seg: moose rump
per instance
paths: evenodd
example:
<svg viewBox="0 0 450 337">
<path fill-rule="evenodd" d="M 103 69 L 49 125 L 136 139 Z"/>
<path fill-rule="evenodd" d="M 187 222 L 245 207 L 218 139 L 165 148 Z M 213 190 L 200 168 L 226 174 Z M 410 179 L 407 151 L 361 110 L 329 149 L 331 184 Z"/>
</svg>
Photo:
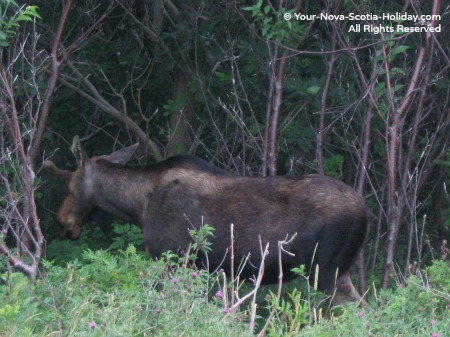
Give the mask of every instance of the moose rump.
<svg viewBox="0 0 450 337">
<path fill-rule="evenodd" d="M 168 248 L 175 250 L 188 246 L 190 239 L 186 230 L 203 223 L 215 228 L 215 235 L 211 239 L 213 251 L 208 257 L 210 268 L 228 267 L 229 259 L 223 259 L 230 246 L 230 224 L 234 224 L 234 248 L 236 257 L 241 258 L 249 253 L 250 259 L 243 272 L 246 277 L 256 273 L 260 263 L 261 252 L 258 237 L 260 236 L 263 243 L 268 242 L 271 250 L 265 261 L 266 268 L 265 281 L 276 281 L 278 277 L 278 258 L 276 252 L 277 243 L 297 233 L 296 238 L 285 248 L 296 256 L 283 255 L 283 262 L 285 271 L 304 263 L 309 271 L 311 264 L 319 264 L 320 269 L 319 280 L 330 277 L 333 284 L 336 274 L 336 268 L 348 270 L 365 237 L 366 231 L 366 221 L 364 205 L 354 191 L 339 181 L 324 176 L 312 175 L 299 178 L 277 177 L 258 178 L 208 174 L 190 171 L 179 170 L 179 174 L 170 173 L 168 179 L 160 177 L 144 218 L 146 223 L 143 227 L 146 246 L 150 253 L 157 255 Z"/>
<path fill-rule="evenodd" d="M 302 264 L 311 272 L 310 279 L 314 280 L 314 273 L 318 270 L 318 290 L 331 294 L 336 290 L 335 299 L 337 303 L 350 300 L 358 302 L 361 298 L 350 281 L 350 268 L 364 241 L 367 230 L 366 206 L 363 199 L 353 189 L 336 179 L 317 175 L 308 175 L 300 177 L 241 177 L 220 169 L 194 156 L 177 156 L 153 165 L 145 166 L 124 165 L 137 147 L 126 148 L 104 157 L 87 158 L 77 136 L 72 146 L 79 168 L 74 173 L 58 169 L 48 161 L 45 166 L 59 173 L 66 172 L 70 193 L 58 212 L 58 219 L 64 228 L 68 228 L 79 235 L 84 218 L 95 206 L 120 218 L 139 224 L 143 231 L 146 250 L 155 257 L 168 250 L 185 251 L 192 240 L 187 230 L 207 224 L 215 229 L 211 242 L 213 247 L 206 260 L 199 259 L 199 267 L 230 269 L 229 249 L 232 223 L 234 227 L 234 251 L 236 267 L 245 256 L 249 257 L 241 275 L 248 278 L 257 273 L 261 257 L 259 236 L 263 243 L 269 243 L 271 253 L 265 257 L 264 281 L 271 282 L 278 280 L 278 258 L 276 251 L 277 243 L 298 234 L 285 248 L 289 253 L 282 256 L 284 274 L 289 278 L 287 271 Z"/>
</svg>

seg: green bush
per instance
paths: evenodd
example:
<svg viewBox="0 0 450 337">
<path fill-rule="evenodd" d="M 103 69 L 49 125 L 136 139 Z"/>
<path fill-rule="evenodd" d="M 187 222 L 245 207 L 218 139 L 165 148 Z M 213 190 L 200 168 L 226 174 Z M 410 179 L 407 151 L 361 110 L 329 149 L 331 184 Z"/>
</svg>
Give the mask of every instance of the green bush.
<svg viewBox="0 0 450 337">
<path fill-rule="evenodd" d="M 449 285 L 450 269 L 449 261 L 435 261 L 433 265 L 427 268 L 425 272 L 418 275 L 410 277 L 406 286 L 380 293 L 371 304 L 374 310 L 363 310 L 352 305 L 341 308 L 341 314 L 326 320 L 322 320 L 317 324 L 302 330 L 300 336 L 375 336 L 379 337 L 404 336 L 426 336 L 439 337 L 448 336 L 448 328 L 450 324 L 450 289 Z"/>
<path fill-rule="evenodd" d="M 48 244 L 46 254 L 46 259 L 60 265 L 64 265 L 68 262 L 81 256 L 86 249 L 116 251 L 126 249 L 130 244 L 136 247 L 138 251 L 144 251 L 144 245 L 142 229 L 137 226 L 117 221 L 111 224 L 111 229 L 109 233 L 104 233 L 98 225 L 85 225 L 79 240 L 65 240 L 55 239 Z"/>
<path fill-rule="evenodd" d="M 191 266 L 188 258 L 183 258 L 172 252 L 166 252 L 158 261 L 150 260 L 131 245 L 125 250 L 120 250 L 116 253 L 104 250 L 92 251 L 87 249 L 80 260 L 75 259 L 63 266 L 47 261 L 43 261 L 41 277 L 32 285 L 23 274 L 3 272 L 0 277 L 0 336 L 153 336 L 250 336 L 247 322 L 248 313 L 245 307 L 231 312 L 223 309 L 218 291 L 217 276 Z M 270 336 L 424 336 L 445 337 L 450 323 L 450 267 L 448 261 L 437 261 L 423 272 L 409 278 L 407 285 L 375 294 L 370 302 L 372 309 L 362 309 L 352 304 L 336 307 L 328 315 L 323 313 L 317 303 L 323 300 L 323 293 L 319 296 L 311 289 L 301 292 L 293 288 L 280 300 L 272 293 L 266 297 L 267 310 L 273 313 L 266 333 Z M 268 318 L 261 317 L 258 321 L 255 333 L 262 329 Z"/>
<path fill-rule="evenodd" d="M 0 296 L 3 300 L 0 305 L 0 336 L 148 336 L 152 335 L 165 336 L 181 335 L 204 336 L 244 335 L 249 334 L 246 325 L 235 321 L 237 314 L 224 314 L 218 302 L 208 300 L 208 273 L 185 267 L 174 268 L 170 262 L 165 259 L 153 261 L 136 252 L 135 247 L 131 246 L 117 255 L 102 250 L 94 252 L 89 250 L 84 253 L 82 262 L 76 260 L 64 267 L 45 262 L 43 275 L 34 285 L 30 285 L 25 277 L 19 273 L 3 274 L 5 285 L 0 287 Z"/>
</svg>

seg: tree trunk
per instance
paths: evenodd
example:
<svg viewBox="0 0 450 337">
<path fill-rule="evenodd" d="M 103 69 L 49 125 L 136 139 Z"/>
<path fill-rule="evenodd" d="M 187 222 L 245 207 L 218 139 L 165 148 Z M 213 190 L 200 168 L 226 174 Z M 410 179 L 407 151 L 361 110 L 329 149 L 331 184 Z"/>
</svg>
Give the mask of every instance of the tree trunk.
<svg viewBox="0 0 450 337">
<path fill-rule="evenodd" d="M 393 205 L 389 205 L 389 211 L 388 222 L 389 224 L 387 237 L 385 245 L 385 257 L 383 274 L 382 279 L 382 289 L 387 289 L 392 275 L 394 263 L 395 250 L 397 244 L 397 240 L 400 228 L 399 207 L 395 204 L 391 204 Z"/>
<path fill-rule="evenodd" d="M 388 231 L 385 246 L 385 256 L 384 269 L 382 279 L 382 288 L 387 290 L 393 269 L 393 267 L 395 252 L 400 226 L 400 221 L 401 201 L 399 201 L 400 196 L 396 194 L 397 180 L 397 164 L 398 138 L 401 122 L 399 114 L 392 108 L 390 114 L 393 114 L 391 123 L 388 122 L 386 126 L 387 154 L 388 178 L 388 196 L 387 201 L 388 205 Z"/>
</svg>

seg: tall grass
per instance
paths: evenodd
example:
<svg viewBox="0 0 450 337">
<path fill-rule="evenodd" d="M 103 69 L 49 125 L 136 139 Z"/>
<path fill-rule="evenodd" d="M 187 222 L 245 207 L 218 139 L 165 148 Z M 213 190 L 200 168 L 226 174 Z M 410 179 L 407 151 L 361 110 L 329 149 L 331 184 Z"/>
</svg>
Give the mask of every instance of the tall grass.
<svg viewBox="0 0 450 337">
<path fill-rule="evenodd" d="M 129 248 L 116 254 L 104 251 L 86 251 L 81 261 L 75 260 L 63 267 L 44 262 L 42 277 L 34 284 L 29 284 L 28 279 L 19 273 L 2 273 L 0 283 L 0 336 L 216 336 L 249 336 L 259 333 L 267 318 L 260 318 L 254 330 L 250 332 L 249 325 L 251 308 L 244 305 L 238 310 L 224 310 L 219 276 L 181 264 L 176 254 L 169 253 L 157 262 L 138 253 L 131 245 Z M 265 334 L 275 336 L 446 336 L 450 322 L 450 267 L 448 261 L 436 261 L 431 267 L 409 278 L 406 286 L 380 293 L 373 290 L 370 302 L 372 309 L 364 310 L 352 304 L 333 309 L 331 313 L 324 314 L 295 288 L 280 299 L 273 293 L 268 295 L 266 301 L 257 304 L 266 308 L 267 313 L 274 311 Z"/>
<path fill-rule="evenodd" d="M 3 274 L 0 289 L 1 302 L 0 307 L 0 336 L 148 336 L 152 335 L 165 336 L 203 336 L 250 335 L 246 325 L 243 321 L 239 322 L 240 313 L 224 314 L 220 302 L 209 297 L 209 276 L 206 272 L 185 267 L 175 268 L 173 259 L 150 260 L 138 253 L 132 246 L 117 255 L 104 251 L 85 251 L 82 262 L 76 260 L 62 268 L 45 261 L 43 276 L 32 286 L 21 273 Z"/>
<path fill-rule="evenodd" d="M 183 258 L 170 251 L 157 260 L 153 260 L 140 253 L 130 244 L 127 249 L 115 251 L 111 250 L 84 251 L 81 260 L 75 259 L 63 265 L 46 261 L 42 264 L 40 277 L 32 285 L 23 274 L 4 271 L 0 275 L 0 337 L 49 336 L 249 336 L 257 335 L 282 336 L 421 336 L 447 337 L 450 324 L 450 265 L 447 260 L 435 261 L 433 265 L 401 281 L 395 289 L 380 292 L 373 285 L 369 295 L 370 308 L 363 309 L 354 304 L 330 308 L 324 294 L 318 293 L 306 282 L 299 288 L 298 283 L 288 286 L 280 282 L 273 290 L 261 288 L 259 282 L 264 272 L 264 264 L 251 285 L 243 285 L 237 274 L 228 279 L 221 270 L 213 273 L 197 269 L 193 263 L 198 252 L 208 252 L 207 238 L 212 232 L 211 227 L 205 227 L 192 234 L 194 244 Z M 122 236 L 121 242 L 112 241 L 111 248 L 123 248 L 124 243 L 135 239 Z M 280 256 L 283 248 L 283 240 L 278 247 Z M 302 276 L 302 268 L 296 268 L 295 272 Z M 267 250 L 261 249 L 263 257 Z"/>
</svg>

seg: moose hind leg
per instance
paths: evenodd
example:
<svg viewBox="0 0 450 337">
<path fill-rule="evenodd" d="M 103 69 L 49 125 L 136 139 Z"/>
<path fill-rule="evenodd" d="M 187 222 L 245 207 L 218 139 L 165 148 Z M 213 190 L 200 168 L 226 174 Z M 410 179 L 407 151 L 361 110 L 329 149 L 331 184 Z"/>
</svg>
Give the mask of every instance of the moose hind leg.
<svg viewBox="0 0 450 337">
<path fill-rule="evenodd" d="M 334 304 L 341 304 L 347 302 L 357 302 L 363 306 L 368 305 L 355 288 L 351 280 L 350 273 L 348 270 L 347 272 L 339 276 L 336 281 L 336 285 L 334 293 L 334 297 L 333 300 Z"/>
<path fill-rule="evenodd" d="M 337 269 L 331 268 L 324 270 L 319 268 L 317 269 L 318 273 L 317 277 L 318 281 L 318 289 L 323 292 L 330 296 L 330 298 L 334 305 L 342 304 L 348 302 L 357 302 L 365 305 L 366 303 L 355 288 L 351 280 L 350 271 L 345 272 L 345 273 L 338 276 Z M 313 284 L 316 277 L 313 272 L 310 276 L 310 283 Z"/>
</svg>

